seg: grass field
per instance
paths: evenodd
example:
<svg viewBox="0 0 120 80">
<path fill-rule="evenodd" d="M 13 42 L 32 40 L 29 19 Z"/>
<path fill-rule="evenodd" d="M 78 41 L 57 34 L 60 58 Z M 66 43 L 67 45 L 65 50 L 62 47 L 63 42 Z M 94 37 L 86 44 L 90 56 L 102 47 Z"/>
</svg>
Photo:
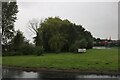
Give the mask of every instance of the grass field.
<svg viewBox="0 0 120 80">
<path fill-rule="evenodd" d="M 103 70 L 110 71 L 117 71 L 118 69 L 118 50 L 117 48 L 114 48 L 110 49 L 104 49 L 100 50 L 94 49 L 87 50 L 87 52 L 85 53 L 79 54 L 81 53 L 75 53 L 77 54 L 71 53 L 63 53 L 57 54 L 53 53 L 49 54 L 48 53 L 43 56 L 37 56 L 33 55 L 25 56 L 6 56 L 2 58 L 3 62 L 2 64 L 5 66 L 5 65 L 8 66 L 26 67 L 37 68 L 47 68 L 64 69 L 72 69 L 89 70 L 96 70 L 105 71 Z"/>
</svg>

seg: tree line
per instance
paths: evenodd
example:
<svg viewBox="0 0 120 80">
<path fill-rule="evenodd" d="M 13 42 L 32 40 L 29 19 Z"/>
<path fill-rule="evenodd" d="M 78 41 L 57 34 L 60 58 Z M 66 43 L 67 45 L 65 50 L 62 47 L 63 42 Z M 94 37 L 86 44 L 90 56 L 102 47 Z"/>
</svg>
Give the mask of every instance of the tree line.
<svg viewBox="0 0 120 80">
<path fill-rule="evenodd" d="M 33 20 L 29 21 L 29 29 L 37 36 L 33 37 L 34 41 L 33 44 L 29 43 L 29 41 L 28 41 L 20 30 L 16 31 L 14 29 L 14 23 L 17 18 L 16 15 L 18 12 L 18 7 L 16 3 L 17 2 L 5 2 L 3 3 L 2 4 L 2 23 L 2 43 L 3 53 L 7 53 L 11 54 L 15 53 L 20 54 L 35 54 L 40 55 L 44 52 L 53 52 L 57 53 L 64 52 L 76 52 L 78 48 L 85 48 L 89 49 L 93 47 L 93 37 L 89 31 L 85 30 L 82 25 L 76 25 L 76 24 L 71 22 L 67 19 L 64 19 L 64 20 L 58 17 L 49 17 L 42 21 L 38 21 L 38 22 Z"/>
</svg>

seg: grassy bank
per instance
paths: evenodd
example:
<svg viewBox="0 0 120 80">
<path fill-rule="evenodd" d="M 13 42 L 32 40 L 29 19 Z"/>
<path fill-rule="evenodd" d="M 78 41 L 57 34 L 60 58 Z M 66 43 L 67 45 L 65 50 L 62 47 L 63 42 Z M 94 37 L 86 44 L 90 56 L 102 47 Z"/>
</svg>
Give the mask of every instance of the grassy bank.
<svg viewBox="0 0 120 80">
<path fill-rule="evenodd" d="M 118 67 L 118 52 L 117 48 L 112 48 L 114 49 L 105 49 L 99 50 L 95 49 L 87 50 L 87 52 L 85 53 L 80 54 L 80 53 L 75 54 L 73 53 L 63 53 L 57 54 L 53 53 L 49 54 L 48 53 L 43 56 L 37 56 L 33 55 L 25 56 L 6 56 L 1 59 L 3 59 L 3 63 L 1 63 L 5 66 L 11 66 L 22 67 L 39 68 L 45 68 L 62 69 L 68 69 L 72 70 L 70 69 L 82 70 L 86 70 L 93 71 L 91 70 L 102 71 L 117 71 Z"/>
</svg>

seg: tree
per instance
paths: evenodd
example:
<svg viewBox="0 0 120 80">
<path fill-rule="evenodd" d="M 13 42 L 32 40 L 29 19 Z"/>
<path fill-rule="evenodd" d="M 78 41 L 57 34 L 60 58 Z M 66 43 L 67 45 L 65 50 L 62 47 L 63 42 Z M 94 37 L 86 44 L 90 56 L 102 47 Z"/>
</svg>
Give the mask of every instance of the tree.
<svg viewBox="0 0 120 80">
<path fill-rule="evenodd" d="M 39 28 L 40 30 L 42 19 L 40 23 L 37 19 L 33 19 L 29 21 L 28 29 L 29 27 L 29 30 L 36 36 L 32 39 L 34 39 L 34 42 L 36 46 L 42 46 L 42 40 L 41 37 L 42 39 L 41 31 L 40 33 Z"/>
<path fill-rule="evenodd" d="M 24 37 L 22 32 L 19 30 L 16 32 L 15 38 L 14 36 L 13 41 L 13 46 L 15 51 L 18 51 L 22 46 L 23 48 L 23 46 L 25 43 L 25 37 Z"/>
<path fill-rule="evenodd" d="M 89 43 L 85 40 L 87 39 L 81 39 L 79 43 L 80 43 L 79 49 L 80 48 L 86 48 L 87 47 L 87 43 Z"/>
<path fill-rule="evenodd" d="M 82 45 L 79 47 L 83 48 L 82 47 L 88 48 L 92 48 L 93 38 L 90 32 L 86 30 L 84 30 L 86 29 L 81 26 L 83 25 L 77 25 L 73 23 L 72 23 L 68 20 L 67 19 L 63 20 L 58 17 L 48 17 L 50 18 L 46 18 L 43 22 L 42 21 L 39 28 L 37 29 L 40 36 L 37 37 L 41 37 L 37 39 L 36 37 L 37 40 L 35 41 L 40 43 L 39 44 L 43 43 L 42 44 L 45 50 L 46 51 L 48 52 L 51 51 L 59 52 L 64 51 L 69 51 L 71 47 L 75 47 L 73 48 L 78 47 L 73 45 L 77 44 Z M 80 42 L 81 41 L 83 42 Z M 77 43 L 78 42 L 80 43 Z"/>
<path fill-rule="evenodd" d="M 18 7 L 16 2 L 11 2 L 10 0 L 7 2 L 2 2 L 2 43 L 4 46 L 3 50 L 4 52 L 6 48 L 7 51 L 7 46 L 10 44 L 7 44 L 11 41 L 14 36 L 14 23 L 17 18 L 16 15 L 18 12 Z"/>
<path fill-rule="evenodd" d="M 50 48 L 56 52 L 56 53 L 61 52 L 62 47 L 64 46 L 67 41 L 62 35 L 58 33 L 59 34 L 55 34 L 52 38 L 50 38 L 49 42 Z"/>
<path fill-rule="evenodd" d="M 70 50 L 70 51 L 74 52 L 78 52 L 77 51 L 80 47 L 82 49 L 87 47 L 87 42 L 85 38 L 84 38 L 80 40 L 76 40 L 74 44 L 71 45 Z"/>
<path fill-rule="evenodd" d="M 42 36 L 43 46 L 46 52 L 47 50 L 48 52 L 52 50 L 50 47 L 49 41 L 55 34 L 59 33 L 60 28 L 61 26 L 62 20 L 60 18 L 56 17 L 55 18 L 49 17 L 50 18 L 46 18 L 44 21 L 44 22 L 41 23 L 41 26 L 39 30 L 40 30 L 39 33 L 41 31 L 42 32 Z"/>
<path fill-rule="evenodd" d="M 29 21 L 28 26 L 29 30 L 34 34 L 37 34 L 38 33 L 38 29 L 40 26 L 40 24 L 38 20 L 37 19 L 33 19 Z"/>
<path fill-rule="evenodd" d="M 89 31 L 86 31 L 84 32 L 87 43 L 87 47 L 85 48 L 90 49 L 93 47 L 93 42 L 94 38 L 93 37 Z"/>
<path fill-rule="evenodd" d="M 35 45 L 38 46 L 42 46 L 43 45 L 42 42 L 42 33 L 39 32 L 35 35 L 37 36 L 33 38 L 34 40 Z"/>
</svg>

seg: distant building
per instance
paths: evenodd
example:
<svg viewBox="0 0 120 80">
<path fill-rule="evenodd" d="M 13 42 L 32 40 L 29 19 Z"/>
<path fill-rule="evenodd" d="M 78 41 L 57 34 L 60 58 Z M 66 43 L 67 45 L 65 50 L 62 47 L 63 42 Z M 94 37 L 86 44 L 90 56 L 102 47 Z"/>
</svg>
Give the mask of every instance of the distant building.
<svg viewBox="0 0 120 80">
<path fill-rule="evenodd" d="M 119 46 L 120 44 L 120 40 L 112 40 L 111 37 L 108 39 L 99 39 L 101 38 L 94 40 L 93 45 L 96 46 L 108 46 L 106 47 L 115 46 Z"/>
</svg>

